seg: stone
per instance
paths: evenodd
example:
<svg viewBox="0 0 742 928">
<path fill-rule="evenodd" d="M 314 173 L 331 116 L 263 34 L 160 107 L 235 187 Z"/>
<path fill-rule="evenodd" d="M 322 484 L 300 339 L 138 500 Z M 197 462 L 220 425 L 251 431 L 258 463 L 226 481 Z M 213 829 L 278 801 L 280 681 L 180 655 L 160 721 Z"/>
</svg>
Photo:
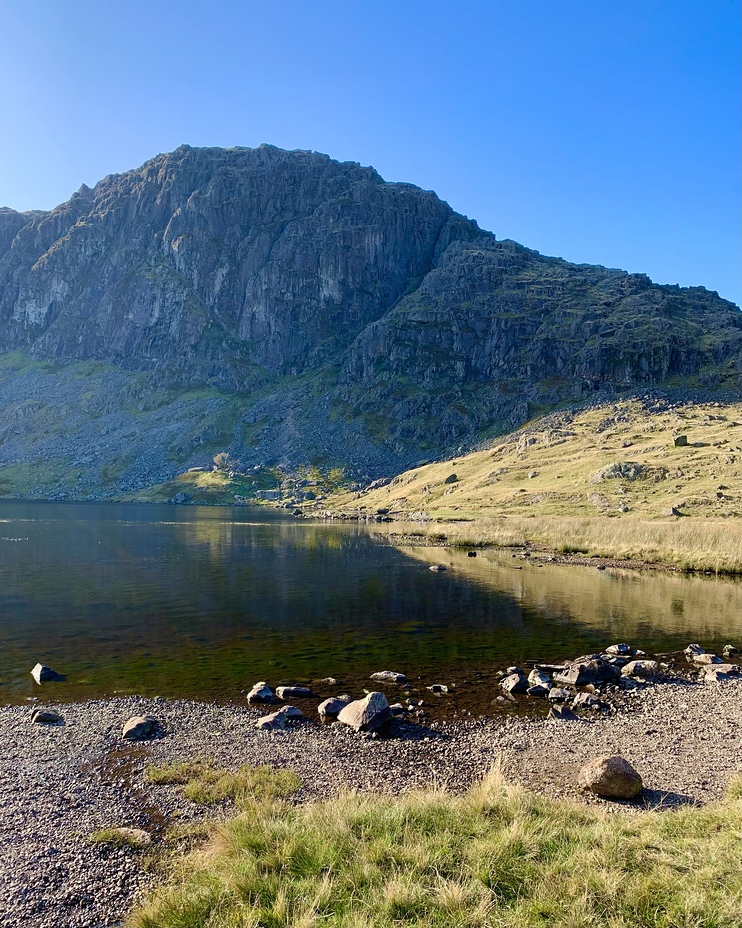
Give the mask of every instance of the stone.
<svg viewBox="0 0 742 928">
<path fill-rule="evenodd" d="M 571 706 L 573 709 L 578 708 L 585 708 L 598 709 L 603 705 L 602 701 L 597 696 L 592 693 L 587 692 L 583 692 L 576 695 L 572 701 Z"/>
<path fill-rule="evenodd" d="M 695 655 L 699 655 L 705 653 L 704 649 L 697 643 L 691 643 L 684 649 L 684 653 L 687 658 L 692 660 Z"/>
<path fill-rule="evenodd" d="M 738 649 L 734 646 L 729 644 L 723 647 L 722 653 L 725 658 L 728 658 L 738 653 Z"/>
<path fill-rule="evenodd" d="M 284 700 L 299 698 L 310 698 L 315 695 L 309 687 L 298 685 L 292 685 L 290 686 L 280 686 L 276 688 L 276 694 L 279 699 Z"/>
<path fill-rule="evenodd" d="M 477 556 L 477 552 L 475 551 L 469 551 L 468 550 L 467 555 L 469 558 L 476 558 Z"/>
<path fill-rule="evenodd" d="M 633 766 L 623 757 L 616 755 L 604 755 L 593 760 L 581 768 L 578 777 L 578 784 L 580 788 L 605 798 L 626 799 L 636 798 L 641 792 L 643 787 L 642 778 Z"/>
<path fill-rule="evenodd" d="M 145 740 L 151 737 L 154 733 L 158 724 L 156 719 L 151 716 L 133 716 L 123 725 L 122 737 L 127 740 Z"/>
<path fill-rule="evenodd" d="M 383 682 L 395 684 L 401 684 L 406 682 L 406 677 L 403 673 L 387 670 L 376 672 L 371 675 L 371 679 L 379 682 Z"/>
<path fill-rule="evenodd" d="M 296 719 L 303 718 L 304 716 L 303 712 L 297 707 L 290 705 L 286 705 L 281 708 L 280 712 L 283 712 L 288 719 Z"/>
<path fill-rule="evenodd" d="M 375 731 L 392 717 L 392 713 L 385 695 L 380 692 L 370 692 L 363 699 L 355 700 L 342 709 L 338 716 L 338 721 L 358 732 Z"/>
<path fill-rule="evenodd" d="M 256 683 L 247 695 L 247 702 L 250 703 L 256 702 L 269 703 L 273 702 L 275 697 L 272 691 L 265 681 L 261 681 Z"/>
<path fill-rule="evenodd" d="M 404 715 L 408 712 L 407 708 L 400 703 L 395 703 L 390 706 L 390 710 L 395 718 L 396 717 Z"/>
<path fill-rule="evenodd" d="M 122 843 L 124 843 L 133 848 L 142 849 L 149 847 L 152 843 L 152 837 L 148 832 L 143 829 L 132 827 L 115 827 L 110 830 L 120 837 Z"/>
<path fill-rule="evenodd" d="M 579 721 L 579 717 L 569 708 L 565 706 L 560 706 L 552 705 L 549 711 L 548 720 L 565 721 Z"/>
<path fill-rule="evenodd" d="M 39 684 L 53 680 L 58 679 L 61 675 L 49 667 L 38 662 L 32 669 L 31 674 L 36 682 Z"/>
<path fill-rule="evenodd" d="M 535 667 L 528 675 L 528 683 L 533 686 L 538 685 L 547 689 L 551 688 L 552 684 L 551 678 L 541 670 Z"/>
<path fill-rule="evenodd" d="M 318 713 L 322 716 L 337 716 L 348 704 L 350 700 L 346 700 L 342 698 L 332 697 L 323 701 L 318 707 Z"/>
<path fill-rule="evenodd" d="M 281 709 L 262 717 L 255 722 L 255 728 L 265 731 L 282 731 L 286 729 L 288 718 L 283 709 Z"/>
<path fill-rule="evenodd" d="M 625 665 L 621 670 L 622 675 L 638 680 L 646 681 L 656 679 L 660 671 L 659 665 L 656 661 L 650 660 L 634 660 Z"/>
<path fill-rule="evenodd" d="M 704 672 L 702 678 L 702 682 L 721 682 L 729 679 L 732 675 L 729 670 L 733 666 L 726 664 L 718 664 L 714 665 L 710 665 L 704 668 Z"/>
<path fill-rule="evenodd" d="M 429 567 L 429 570 L 435 572 L 443 572 L 447 570 L 447 568 L 443 565 L 433 565 Z"/>
<path fill-rule="evenodd" d="M 453 484 L 459 481 L 456 473 L 452 473 L 444 479 L 444 484 Z"/>
<path fill-rule="evenodd" d="M 506 692 L 511 694 L 520 693 L 525 693 L 528 687 L 527 679 L 523 675 L 516 673 L 511 673 L 500 681 L 500 687 Z"/>
<path fill-rule="evenodd" d="M 587 656 L 567 663 L 564 670 L 554 675 L 554 683 L 575 686 L 582 686 L 589 683 L 602 682 L 614 679 L 620 675 L 620 670 L 597 656 Z"/>
<path fill-rule="evenodd" d="M 605 649 L 606 654 L 614 656 L 629 656 L 633 653 L 631 647 L 626 643 L 619 643 L 610 646 Z"/>
<path fill-rule="evenodd" d="M 692 655 L 692 662 L 697 665 L 704 665 L 721 664 L 722 660 L 717 655 L 706 653 L 696 654 Z"/>
<path fill-rule="evenodd" d="M 684 447 L 688 445 L 688 440 L 687 435 L 679 435 L 674 437 L 674 447 Z"/>
<path fill-rule="evenodd" d="M 427 689 L 435 694 L 440 695 L 448 693 L 448 686 L 441 684 L 434 684 L 427 687 Z"/>
<path fill-rule="evenodd" d="M 548 699 L 552 702 L 565 701 L 571 697 L 571 693 L 566 689 L 558 687 L 552 687 L 548 693 Z"/>
<path fill-rule="evenodd" d="M 63 717 L 52 710 L 36 708 L 31 712 L 31 722 L 38 724 L 58 724 L 63 721 Z"/>
<path fill-rule="evenodd" d="M 540 684 L 533 684 L 528 686 L 526 690 L 526 695 L 530 696 L 543 697 L 547 696 L 549 692 L 549 688 Z"/>
</svg>

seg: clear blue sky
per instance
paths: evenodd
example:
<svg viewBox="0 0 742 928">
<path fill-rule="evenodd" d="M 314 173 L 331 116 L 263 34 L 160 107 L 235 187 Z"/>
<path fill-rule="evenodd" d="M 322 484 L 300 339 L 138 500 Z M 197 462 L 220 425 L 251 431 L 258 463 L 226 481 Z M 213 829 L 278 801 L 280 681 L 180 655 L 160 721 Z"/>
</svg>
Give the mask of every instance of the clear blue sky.
<svg viewBox="0 0 742 928">
<path fill-rule="evenodd" d="M 660 283 L 700 284 L 740 303 L 740 5 L 737 0 L 529 0 L 374 0 L 260 0 L 0 0 L 0 204 L 20 209 L 49 208 L 66 199 L 83 181 L 91 185 L 108 173 L 124 171 L 180 144 L 254 146 L 264 141 L 286 148 L 313 149 L 374 166 L 386 179 L 409 181 L 430 189 L 488 229 L 551 255 L 645 272 Z"/>
</svg>

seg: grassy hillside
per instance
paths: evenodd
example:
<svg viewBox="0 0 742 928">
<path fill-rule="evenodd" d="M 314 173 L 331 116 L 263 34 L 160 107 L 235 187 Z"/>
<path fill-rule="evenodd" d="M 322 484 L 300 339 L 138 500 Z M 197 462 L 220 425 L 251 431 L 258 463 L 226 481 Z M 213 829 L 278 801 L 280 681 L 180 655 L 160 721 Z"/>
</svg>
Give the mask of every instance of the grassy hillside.
<svg viewBox="0 0 742 928">
<path fill-rule="evenodd" d="M 505 544 L 542 543 L 558 549 L 716 570 L 742 570 L 742 404 L 693 404 L 656 407 L 632 400 L 576 412 L 552 413 L 499 440 L 485 450 L 405 472 L 378 490 L 334 496 L 331 503 L 346 514 L 373 514 L 382 509 L 393 517 L 417 520 L 420 532 L 464 544 L 492 543 Z"/>
</svg>

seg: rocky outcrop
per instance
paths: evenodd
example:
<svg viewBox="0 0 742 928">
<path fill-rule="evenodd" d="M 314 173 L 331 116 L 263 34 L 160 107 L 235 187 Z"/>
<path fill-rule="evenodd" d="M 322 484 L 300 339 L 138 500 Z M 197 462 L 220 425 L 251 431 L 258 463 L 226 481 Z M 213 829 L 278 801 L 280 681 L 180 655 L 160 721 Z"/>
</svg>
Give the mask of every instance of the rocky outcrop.
<svg viewBox="0 0 742 928">
<path fill-rule="evenodd" d="M 294 464 L 310 460 L 349 465 L 372 478 L 399 471 L 427 455 L 516 427 L 529 418 L 529 405 L 545 406 L 662 382 L 669 377 L 697 377 L 738 391 L 742 374 L 742 313 L 706 289 L 657 286 L 643 275 L 551 259 L 480 229 L 430 192 L 409 184 L 387 183 L 372 169 L 316 153 L 273 148 L 195 149 L 184 146 L 126 173 L 109 176 L 48 213 L 0 210 L 0 354 L 13 352 L 0 368 L 0 464 L 54 460 L 61 471 L 77 473 L 63 492 L 81 498 L 95 486 L 113 494 L 166 479 L 188 464 L 202 464 L 218 451 L 228 451 L 246 466 L 279 460 Z M 80 455 L 80 448 L 96 446 L 97 455 Z"/>
</svg>

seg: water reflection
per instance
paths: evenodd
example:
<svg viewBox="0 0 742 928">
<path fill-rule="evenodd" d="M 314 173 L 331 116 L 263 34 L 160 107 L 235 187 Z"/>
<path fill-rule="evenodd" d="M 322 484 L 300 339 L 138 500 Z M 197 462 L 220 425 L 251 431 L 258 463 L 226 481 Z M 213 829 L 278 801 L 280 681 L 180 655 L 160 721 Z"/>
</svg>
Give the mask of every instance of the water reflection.
<svg viewBox="0 0 742 928">
<path fill-rule="evenodd" d="M 330 675 L 361 685 L 375 669 L 395 668 L 429 682 L 443 682 L 529 658 L 554 659 L 626 638 L 649 650 L 682 646 L 692 639 L 712 648 L 742 638 L 742 583 L 677 575 L 532 565 L 491 551 L 470 560 L 465 553 L 431 548 L 395 549 L 356 525 L 308 523 L 271 510 L 131 505 L 54 504 L 1 502 L 0 544 L 0 702 L 18 701 L 39 693 L 28 673 L 38 659 L 66 672 L 69 680 L 52 695 L 72 700 L 116 691 L 229 699 L 258 679 L 315 679 Z M 443 561 L 450 569 L 444 573 L 429 572 L 429 564 Z"/>
</svg>

